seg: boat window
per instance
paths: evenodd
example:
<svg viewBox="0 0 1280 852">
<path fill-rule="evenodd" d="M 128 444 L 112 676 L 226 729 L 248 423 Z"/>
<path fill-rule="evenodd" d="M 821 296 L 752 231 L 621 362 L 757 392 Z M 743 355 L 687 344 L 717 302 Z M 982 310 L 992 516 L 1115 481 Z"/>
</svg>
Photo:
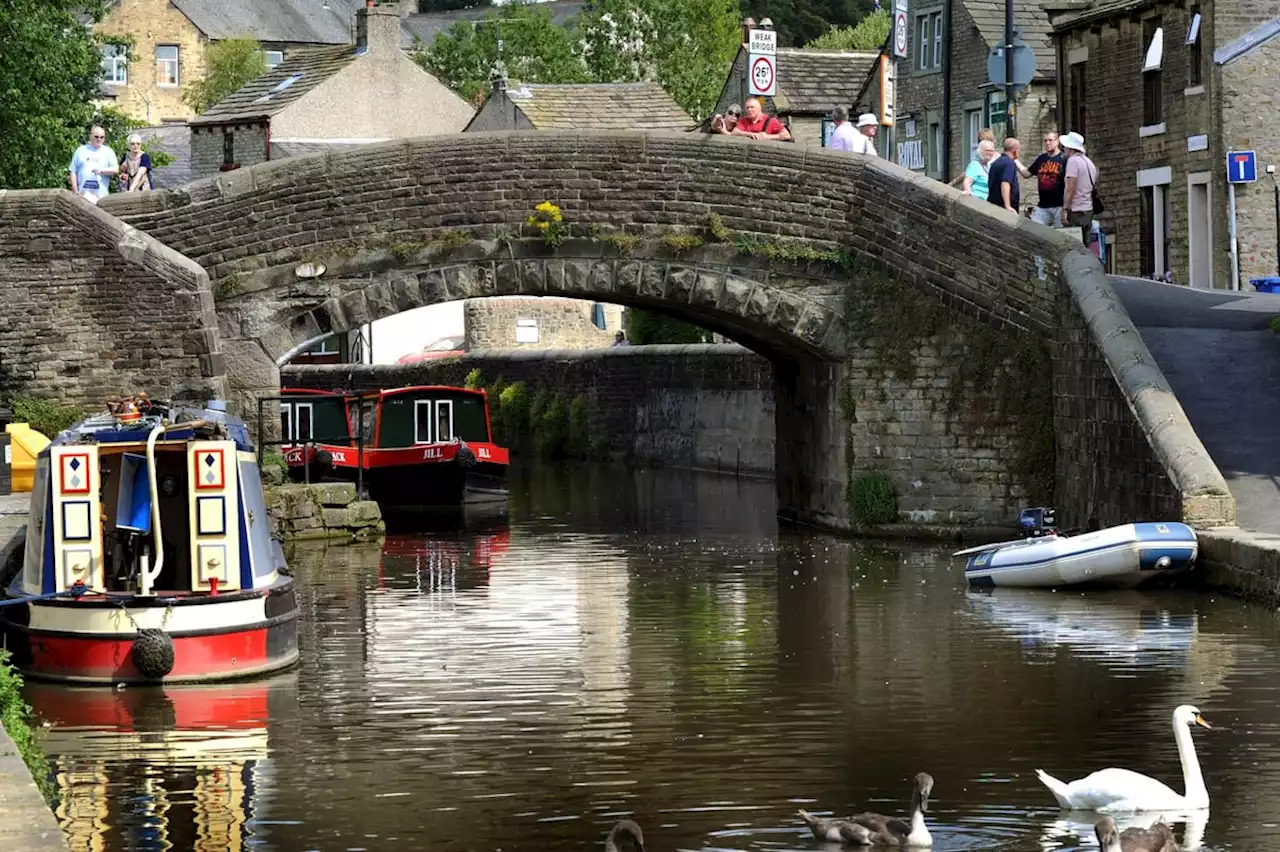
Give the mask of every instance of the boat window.
<svg viewBox="0 0 1280 852">
<path fill-rule="evenodd" d="M 414 443 L 429 443 L 433 441 L 432 433 L 431 400 L 414 400 Z"/>
<path fill-rule="evenodd" d="M 313 439 L 313 405 L 309 403 L 281 403 L 281 423 L 282 429 L 281 436 L 283 440 L 296 441 L 307 441 Z"/>
<path fill-rule="evenodd" d="M 436 402 L 436 425 L 435 436 L 437 441 L 442 442 L 453 440 L 453 403 L 444 399 Z"/>
<path fill-rule="evenodd" d="M 453 400 L 453 436 L 468 442 L 489 442 L 490 438 L 485 413 L 485 404 L 482 397 L 470 394 Z"/>
</svg>

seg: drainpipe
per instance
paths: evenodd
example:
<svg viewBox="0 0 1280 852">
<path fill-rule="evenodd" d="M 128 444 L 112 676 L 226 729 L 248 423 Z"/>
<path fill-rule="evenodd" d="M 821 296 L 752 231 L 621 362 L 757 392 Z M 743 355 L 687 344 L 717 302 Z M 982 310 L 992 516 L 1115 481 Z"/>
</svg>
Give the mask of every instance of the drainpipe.
<svg viewBox="0 0 1280 852">
<path fill-rule="evenodd" d="M 943 52 L 943 92 L 942 115 L 943 134 L 942 145 L 942 182 L 951 183 L 951 155 L 952 141 L 951 118 L 952 76 L 952 0 L 945 0 L 943 10 L 943 27 L 944 31 Z"/>
</svg>

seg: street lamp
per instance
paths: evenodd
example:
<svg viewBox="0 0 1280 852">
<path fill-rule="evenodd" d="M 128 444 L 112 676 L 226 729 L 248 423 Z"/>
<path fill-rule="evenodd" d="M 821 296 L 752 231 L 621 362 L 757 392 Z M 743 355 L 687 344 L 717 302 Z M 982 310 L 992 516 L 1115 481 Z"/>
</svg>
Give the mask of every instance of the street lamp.
<svg viewBox="0 0 1280 852">
<path fill-rule="evenodd" d="M 1272 179 L 1275 198 L 1275 217 L 1276 237 L 1277 259 L 1277 271 L 1280 275 L 1280 183 L 1277 182 L 1276 173 L 1276 166 L 1273 164 L 1266 167 L 1266 172 Z"/>
</svg>

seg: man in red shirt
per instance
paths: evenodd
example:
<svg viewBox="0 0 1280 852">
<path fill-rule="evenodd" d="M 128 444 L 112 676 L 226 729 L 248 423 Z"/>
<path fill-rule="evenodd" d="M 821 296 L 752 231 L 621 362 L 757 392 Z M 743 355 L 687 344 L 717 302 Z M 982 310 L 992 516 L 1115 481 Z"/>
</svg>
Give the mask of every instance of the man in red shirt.
<svg viewBox="0 0 1280 852">
<path fill-rule="evenodd" d="M 731 135 L 738 135 L 747 136 L 754 139 L 762 139 L 774 141 L 789 141 L 791 137 L 789 130 L 776 118 L 763 113 L 761 102 L 758 98 L 751 97 L 744 102 L 744 114 L 739 120 Z"/>
</svg>

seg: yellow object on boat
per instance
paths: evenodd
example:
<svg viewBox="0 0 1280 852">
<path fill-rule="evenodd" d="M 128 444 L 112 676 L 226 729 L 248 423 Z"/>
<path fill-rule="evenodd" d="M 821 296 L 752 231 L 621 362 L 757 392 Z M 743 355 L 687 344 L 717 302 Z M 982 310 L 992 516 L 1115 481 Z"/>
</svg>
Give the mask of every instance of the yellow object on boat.
<svg viewBox="0 0 1280 852">
<path fill-rule="evenodd" d="M 12 459 L 12 484 L 11 489 L 13 493 L 30 492 L 33 487 L 36 460 L 40 452 L 48 446 L 50 439 L 43 434 L 34 430 L 27 423 L 10 423 L 5 428 L 6 433 L 10 435 Z"/>
</svg>

